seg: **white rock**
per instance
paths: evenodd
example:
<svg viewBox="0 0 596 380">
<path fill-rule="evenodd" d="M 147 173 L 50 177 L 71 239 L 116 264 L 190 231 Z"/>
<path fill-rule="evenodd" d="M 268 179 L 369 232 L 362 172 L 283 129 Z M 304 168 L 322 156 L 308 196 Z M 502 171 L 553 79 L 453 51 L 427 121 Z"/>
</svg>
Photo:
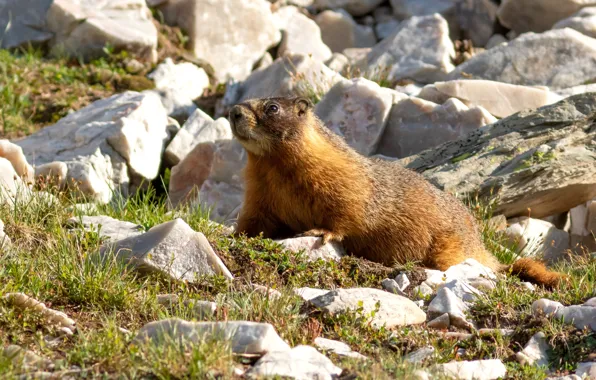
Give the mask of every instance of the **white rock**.
<svg viewBox="0 0 596 380">
<path fill-rule="evenodd" d="M 576 375 L 581 377 L 584 378 L 584 377 L 588 379 L 595 379 L 596 377 L 596 362 L 585 362 L 583 363 L 579 363 L 577 364 Z"/>
<path fill-rule="evenodd" d="M 3 355 L 5 359 L 9 359 L 15 367 L 15 368 L 23 370 L 28 372 L 43 369 L 52 369 L 53 365 L 52 361 L 42 357 L 30 350 L 27 350 L 17 345 L 9 345 L 3 348 Z"/>
<path fill-rule="evenodd" d="M 558 377 L 549 377 L 545 379 L 547 380 L 582 380 L 582 378 L 574 374 L 572 375 L 570 375 Z"/>
<path fill-rule="evenodd" d="M 520 286 L 521 285 L 528 290 L 532 292 L 534 292 L 536 290 L 536 286 L 533 284 L 529 282 L 521 282 Z"/>
<path fill-rule="evenodd" d="M 0 222 L 0 249 L 10 247 L 11 243 L 11 240 L 9 236 L 7 236 L 4 230 L 4 224 L 1 219 Z"/>
<path fill-rule="evenodd" d="M 132 342 L 138 345 L 145 343 L 160 344 L 165 338 L 173 339 L 189 345 L 196 344 L 208 338 L 223 339 L 230 341 L 232 352 L 236 354 L 255 354 L 260 355 L 273 351 L 286 351 L 291 348 L 281 339 L 271 324 L 246 321 L 208 322 L 190 322 L 175 318 L 162 320 L 148 323 L 141 328 Z"/>
<path fill-rule="evenodd" d="M 503 118 L 523 110 L 538 108 L 561 100 L 560 96 L 550 91 L 546 88 L 522 86 L 485 80 L 467 80 L 463 79 L 444 82 L 440 82 L 424 87 L 417 97 L 441 104 L 451 98 L 457 98 L 468 106 L 480 106 L 496 117 Z"/>
<path fill-rule="evenodd" d="M 533 302 L 532 307 L 532 311 L 535 316 L 551 316 L 556 314 L 557 310 L 564 308 L 562 304 L 558 302 L 545 299 L 540 299 Z"/>
<path fill-rule="evenodd" d="M 450 316 L 450 324 L 462 328 L 468 328 L 472 325 L 466 320 L 465 312 L 470 308 L 449 289 L 443 286 L 437 293 L 435 297 L 428 306 L 428 312 L 430 316 L 440 316 L 446 313 Z"/>
<path fill-rule="evenodd" d="M 504 378 L 507 372 L 505 365 L 498 359 L 491 359 L 487 360 L 451 362 L 433 366 L 433 369 L 445 376 L 458 379 L 473 380 L 486 380 Z"/>
<path fill-rule="evenodd" d="M 596 307 L 596 297 L 593 297 L 591 298 L 582 305 L 586 306 L 591 306 Z"/>
<path fill-rule="evenodd" d="M 240 185 L 236 185 L 225 182 L 220 182 L 209 179 L 202 184 L 197 200 L 191 204 L 191 207 L 199 207 L 205 211 L 209 211 L 209 216 L 212 221 L 228 225 L 237 219 L 240 211 L 244 195 L 244 190 Z"/>
<path fill-rule="evenodd" d="M 376 45 L 359 66 L 365 68 L 369 77 L 382 76 L 386 75 L 388 80 L 410 79 L 426 83 L 432 83 L 445 79 L 447 73 L 451 71 L 454 67 L 451 60 L 455 55 L 454 47 L 449 37 L 449 29 L 446 21 L 438 13 L 430 16 L 413 17 L 399 24 L 398 28 L 392 34 Z"/>
<path fill-rule="evenodd" d="M 27 159 L 35 165 L 39 165 L 57 161 L 63 161 L 68 166 L 67 185 L 76 184 L 79 191 L 95 200 L 106 203 L 112 198 L 114 189 L 127 193 L 131 182 L 138 183 L 156 178 L 159 172 L 164 141 L 167 137 L 166 128 L 168 121 L 165 110 L 157 98 L 134 92 L 125 92 L 95 102 L 26 138 L 15 142 L 22 147 Z"/>
<path fill-rule="evenodd" d="M 481 107 L 470 108 L 457 99 L 453 98 L 440 105 L 414 97 L 408 97 L 394 104 L 390 113 L 385 130 L 376 152 L 385 156 L 402 158 L 436 146 L 444 142 L 460 139 L 468 133 L 485 125 L 493 123 L 496 119 Z"/>
<path fill-rule="evenodd" d="M 596 306 L 586 305 L 582 305 L 564 306 L 558 302 L 545 299 L 540 299 L 532 303 L 532 311 L 535 316 L 545 316 L 562 320 L 566 323 L 574 325 L 577 329 L 582 329 L 587 328 L 596 331 Z"/>
<path fill-rule="evenodd" d="M 427 327 L 441 330 L 449 328 L 451 324 L 450 319 L 450 317 L 448 313 L 443 313 L 445 314 L 440 315 L 427 323 Z"/>
<path fill-rule="evenodd" d="M 219 274 L 229 279 L 234 278 L 221 260 L 215 253 L 204 235 L 191 229 L 182 219 L 177 219 L 155 226 L 142 235 L 130 237 L 108 245 L 102 248 L 102 254 L 105 255 L 113 253 L 122 261 L 132 265 L 142 273 L 161 273 L 176 280 L 195 281 L 198 276 Z"/>
<path fill-rule="evenodd" d="M 406 288 L 410 285 L 410 281 L 405 273 L 400 273 L 395 279 L 396 283 L 397 283 L 400 290 L 405 291 Z"/>
<path fill-rule="evenodd" d="M 378 289 L 366 288 L 335 289 L 325 294 L 308 301 L 315 306 L 323 310 L 332 314 L 340 313 L 346 310 L 356 310 L 361 302 L 365 316 L 371 313 L 376 307 L 376 303 L 380 301 L 380 308 L 372 318 L 372 325 L 376 327 L 380 327 L 384 325 L 388 328 L 399 326 L 417 324 L 423 323 L 426 319 L 426 314 L 415 304 L 410 300 L 404 297 L 386 292 Z"/>
<path fill-rule="evenodd" d="M 592 38 L 596 38 L 596 7 L 588 7 L 582 9 L 570 17 L 562 20 L 556 23 L 553 27 L 553 29 L 571 28 L 580 32 Z"/>
<path fill-rule="evenodd" d="M 371 155 L 376 149 L 380 138 L 385 128 L 394 98 L 403 95 L 391 90 L 384 88 L 373 82 L 363 78 L 341 81 L 331 88 L 320 102 L 316 105 L 315 112 L 324 123 L 327 128 L 343 137 L 346 142 L 363 155 Z"/>
<path fill-rule="evenodd" d="M 207 61 L 215 69 L 216 79 L 220 82 L 226 82 L 229 77 L 235 80 L 243 80 L 251 73 L 253 65 L 258 62 L 265 52 L 280 41 L 281 35 L 275 23 L 271 10 L 271 4 L 265 0 L 246 1 L 242 0 L 223 0 L 219 1 L 205 0 L 181 0 L 168 2 L 160 8 L 167 24 L 179 26 L 189 34 L 189 46 L 196 56 Z"/>
<path fill-rule="evenodd" d="M 279 377 L 288 377 L 294 379 L 305 380 L 309 379 L 330 380 L 341 374 L 342 369 L 336 366 L 326 357 L 311 346 L 299 345 L 290 350 L 278 351 L 274 351 L 270 350 L 266 355 L 259 359 L 251 369 L 247 373 L 248 378 Z"/>
<path fill-rule="evenodd" d="M 67 184 L 66 180 L 68 172 L 68 166 L 64 162 L 56 161 L 54 162 L 50 162 L 46 164 L 39 165 L 34 168 L 34 175 L 37 180 L 42 180 L 49 183 L 55 185 L 59 189 L 63 189 Z"/>
<path fill-rule="evenodd" d="M 548 367 L 549 363 L 548 351 L 550 347 L 543 332 L 538 332 L 532 336 L 532 337 L 521 352 L 516 353 L 516 359 L 523 365 L 533 365 L 541 367 Z"/>
<path fill-rule="evenodd" d="M 490 0 L 462 0 L 460 1 L 455 1 L 455 18 L 460 29 L 465 33 L 466 37 L 470 38 L 475 46 L 485 46 L 493 34 L 493 27 L 496 17 L 497 9 L 497 5 Z"/>
<path fill-rule="evenodd" d="M 348 357 L 358 359 L 366 359 L 366 357 L 358 352 L 354 352 L 348 345 L 342 342 L 321 337 L 317 337 L 314 341 L 314 345 L 319 349 L 323 351 L 329 351 L 340 356 Z"/>
<path fill-rule="evenodd" d="M 500 34 L 494 34 L 487 42 L 485 48 L 487 50 L 500 45 L 504 43 L 506 44 L 509 40 L 504 36 Z"/>
<path fill-rule="evenodd" d="M 15 171 L 11 163 L 7 159 L 0 157 L 0 201 L 12 204 L 22 201 L 26 201 L 30 199 L 32 193 L 30 189 Z"/>
<path fill-rule="evenodd" d="M 338 9 L 334 10 L 327 10 L 320 13 L 316 16 L 315 20 L 321 31 L 323 42 L 335 53 L 340 53 L 349 48 L 362 48 L 371 47 L 375 45 L 377 41 L 373 30 L 369 27 L 361 25 L 355 22 L 351 15 L 343 9 Z"/>
<path fill-rule="evenodd" d="M 34 171 L 33 166 L 29 165 L 23 152 L 21 147 L 12 143 L 7 140 L 0 140 L 0 157 L 1 157 L 9 161 L 17 175 L 27 183 L 32 183 L 34 179 Z"/>
<path fill-rule="evenodd" d="M 558 229 L 553 225 L 547 221 L 525 217 L 520 217 L 509 220 L 510 226 L 505 230 L 505 234 L 515 247 L 517 252 L 524 256 L 529 256 L 544 255 L 544 259 L 549 262 L 553 262 L 562 257 L 564 251 L 570 248 L 569 233 Z"/>
<path fill-rule="evenodd" d="M 2 32 L 2 38 L 0 38 L 0 48 L 5 49 L 17 48 L 29 43 L 33 45 L 41 44 L 48 41 L 53 37 L 52 33 L 44 29 L 46 13 L 52 4 L 54 0 L 2 0 L 0 3 L 0 29 Z"/>
<path fill-rule="evenodd" d="M 448 289 L 456 295 L 457 297 L 465 302 L 473 302 L 477 297 L 483 293 L 470 284 L 466 281 L 459 279 L 455 279 L 440 285 L 439 284 L 439 289 L 443 288 L 443 287 Z"/>
<path fill-rule="evenodd" d="M 383 288 L 389 292 L 403 296 L 407 296 L 406 295 L 401 289 L 398 283 L 393 279 L 385 278 L 387 279 L 382 280 L 381 284 Z"/>
<path fill-rule="evenodd" d="M 190 305 L 194 317 L 201 319 L 212 317 L 215 313 L 217 309 L 217 304 L 214 302 L 200 300 L 188 299 L 183 301 L 183 305 L 189 307 Z M 157 303 L 166 307 L 171 308 L 175 306 L 180 302 L 179 296 L 175 294 L 162 294 L 157 296 Z"/>
<path fill-rule="evenodd" d="M 65 54 L 90 59 L 105 55 L 104 48 L 108 44 L 112 46 L 115 51 L 125 50 L 140 56 L 144 59 L 153 62 L 157 59 L 157 31 L 150 11 L 144 0 L 114 0 L 98 2 L 91 0 L 54 0 L 46 16 L 46 26 L 49 31 L 54 32 L 54 36 L 50 42 L 51 52 L 58 56 Z"/>
<path fill-rule="evenodd" d="M 449 79 L 484 79 L 513 84 L 533 86 L 534 85 L 547 86 L 553 89 L 566 88 L 582 84 L 596 77 L 596 67 L 592 64 L 596 56 L 596 40 L 571 29 L 567 28 L 554 30 L 538 34 L 532 33 L 527 33 L 506 44 L 500 45 L 481 53 L 477 54 L 459 66 L 449 74 Z"/>
<path fill-rule="evenodd" d="M 424 282 L 417 286 L 413 289 L 414 294 L 420 297 L 424 298 L 433 294 L 434 294 L 433 288 L 426 283 Z"/>
<path fill-rule="evenodd" d="M 325 61 L 331 58 L 332 52 L 328 46 L 323 41 L 321 37 L 321 31 L 317 23 L 300 12 L 299 8 L 292 6 L 287 6 L 280 9 L 274 13 L 274 17 L 277 27 L 284 32 L 281 43 L 278 49 L 278 56 L 282 56 L 288 53 L 297 53 L 306 55 L 310 55 L 317 60 Z"/>
<path fill-rule="evenodd" d="M 383 0 L 314 0 L 314 7 L 319 10 L 326 9 L 340 8 L 344 9 L 352 15 L 357 16 L 361 16 L 366 14 L 374 10 L 377 6 L 383 2 Z"/>
<path fill-rule="evenodd" d="M 451 266 L 445 273 L 448 282 L 457 279 L 470 282 L 476 280 L 480 278 L 484 278 L 492 280 L 496 280 L 497 278 L 496 274 L 490 268 L 480 264 L 476 259 L 468 258 L 461 263 L 456 265 Z"/>
<path fill-rule="evenodd" d="M 335 71 L 335 72 L 342 73 L 347 69 L 349 68 L 349 63 L 348 58 L 344 55 L 340 53 L 333 53 L 332 58 L 326 61 L 325 64 L 326 65 L 331 69 Z"/>
<path fill-rule="evenodd" d="M 308 301 L 314 298 L 316 298 L 329 292 L 329 290 L 320 289 L 316 288 L 303 287 L 301 288 L 296 288 L 294 289 L 294 293 L 302 298 L 303 300 Z"/>
<path fill-rule="evenodd" d="M 397 29 L 399 25 L 399 21 L 395 20 L 389 20 L 389 21 L 378 23 L 375 26 L 375 31 L 376 35 L 379 40 L 382 40 L 388 37 Z"/>
<path fill-rule="evenodd" d="M 106 239 L 106 242 L 115 242 L 130 237 L 138 236 L 144 233 L 142 226 L 129 222 L 119 220 L 106 216 L 85 216 L 71 218 L 66 222 L 73 226 L 81 227 L 87 231 L 91 231 L 98 232 L 99 236 Z"/>
<path fill-rule="evenodd" d="M 428 16 L 436 13 L 444 15 L 454 12 L 455 2 L 454 0 L 390 0 L 394 13 L 399 19 L 408 19 L 414 16 Z"/>
<path fill-rule="evenodd" d="M 595 0 L 503 0 L 498 10 L 498 17 L 501 24 L 519 34 L 526 32 L 542 32 L 551 28 L 556 22 L 570 16 L 582 8 L 591 5 L 596 5 Z"/>
<path fill-rule="evenodd" d="M 267 286 L 256 284 L 251 283 L 250 285 L 253 291 L 271 299 L 277 299 L 282 296 L 281 292 L 268 286 Z"/>
<path fill-rule="evenodd" d="M 421 363 L 428 359 L 434 355 L 436 350 L 433 346 L 428 346 L 419 349 L 406 355 L 405 357 L 405 361 L 412 363 Z"/>
<path fill-rule="evenodd" d="M 569 211 L 570 226 L 569 231 L 571 241 L 570 245 L 572 249 L 579 245 L 586 248 L 591 251 L 596 251 L 596 239 L 593 237 L 596 236 L 596 199 L 587 202 L 574 208 Z"/>
<path fill-rule="evenodd" d="M 298 252 L 303 251 L 307 260 L 312 261 L 319 259 L 328 260 L 338 260 L 345 255 L 345 251 L 341 243 L 335 242 L 330 242 L 322 246 L 322 238 L 318 237 L 299 237 L 295 238 L 291 238 L 276 241 L 287 249 L 294 252 Z"/>
</svg>

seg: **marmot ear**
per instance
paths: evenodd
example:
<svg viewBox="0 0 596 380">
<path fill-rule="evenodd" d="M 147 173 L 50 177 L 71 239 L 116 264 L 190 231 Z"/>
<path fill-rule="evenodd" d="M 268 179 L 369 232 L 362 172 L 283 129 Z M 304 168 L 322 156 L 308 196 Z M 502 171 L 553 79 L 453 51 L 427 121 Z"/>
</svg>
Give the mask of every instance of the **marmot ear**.
<svg viewBox="0 0 596 380">
<path fill-rule="evenodd" d="M 311 101 L 306 98 L 305 98 L 300 97 L 295 100 L 295 105 L 298 112 L 298 115 L 301 116 L 305 114 L 313 105 L 312 105 Z"/>
</svg>

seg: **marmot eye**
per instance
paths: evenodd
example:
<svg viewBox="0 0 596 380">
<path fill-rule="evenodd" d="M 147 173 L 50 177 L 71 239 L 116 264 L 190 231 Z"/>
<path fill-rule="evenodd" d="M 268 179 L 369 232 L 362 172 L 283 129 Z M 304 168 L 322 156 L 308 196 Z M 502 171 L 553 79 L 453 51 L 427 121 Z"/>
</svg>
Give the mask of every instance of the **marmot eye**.
<svg viewBox="0 0 596 380">
<path fill-rule="evenodd" d="M 272 104 L 268 106 L 266 112 L 269 114 L 274 114 L 279 112 L 279 108 L 278 105 L 274 104 Z"/>
</svg>

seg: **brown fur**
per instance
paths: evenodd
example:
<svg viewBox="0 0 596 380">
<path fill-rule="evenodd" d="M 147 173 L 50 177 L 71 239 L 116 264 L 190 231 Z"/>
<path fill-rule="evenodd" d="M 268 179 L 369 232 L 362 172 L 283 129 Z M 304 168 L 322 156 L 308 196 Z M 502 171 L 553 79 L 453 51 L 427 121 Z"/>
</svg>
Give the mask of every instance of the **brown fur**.
<svg viewBox="0 0 596 380">
<path fill-rule="evenodd" d="M 527 259 L 521 260 L 511 267 L 500 264 L 483 246 L 476 221 L 461 202 L 451 195 L 439 190 L 420 175 L 396 163 L 363 157 L 347 145 L 340 137 L 328 130 L 314 114 L 310 102 L 304 99 L 272 98 L 268 99 L 252 99 L 234 107 L 229 117 L 234 134 L 248 151 L 248 162 L 245 169 L 246 193 L 236 232 L 255 237 L 260 233 L 269 238 L 286 238 L 298 234 L 322 236 L 325 241 L 333 240 L 342 241 L 348 252 L 389 266 L 410 261 L 417 261 L 430 268 L 444 270 L 469 258 L 473 258 L 496 271 L 511 269 L 513 273 L 539 284 L 555 286 L 561 275 L 550 272 L 540 263 Z"/>
</svg>

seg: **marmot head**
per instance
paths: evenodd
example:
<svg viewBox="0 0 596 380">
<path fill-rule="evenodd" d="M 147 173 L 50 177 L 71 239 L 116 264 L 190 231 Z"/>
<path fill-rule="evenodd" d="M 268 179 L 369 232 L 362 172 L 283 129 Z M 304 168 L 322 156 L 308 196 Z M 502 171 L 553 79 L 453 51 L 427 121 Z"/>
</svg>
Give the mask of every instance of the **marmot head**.
<svg viewBox="0 0 596 380">
<path fill-rule="evenodd" d="M 310 120 L 313 116 L 312 109 L 312 103 L 306 98 L 273 98 L 251 99 L 235 106 L 230 110 L 228 118 L 234 135 L 247 150 L 256 155 L 262 156 L 270 154 L 288 143 L 299 140 L 304 129 L 311 125 Z"/>
</svg>

